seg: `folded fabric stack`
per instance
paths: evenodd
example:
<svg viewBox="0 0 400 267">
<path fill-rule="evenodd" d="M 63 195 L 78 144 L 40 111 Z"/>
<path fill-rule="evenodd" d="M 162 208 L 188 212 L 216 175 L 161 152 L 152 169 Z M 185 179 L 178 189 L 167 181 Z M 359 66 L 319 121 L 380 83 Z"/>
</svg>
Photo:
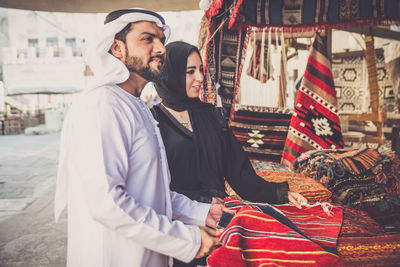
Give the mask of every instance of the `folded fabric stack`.
<svg viewBox="0 0 400 267">
<path fill-rule="evenodd" d="M 313 178 L 321 183 L 332 192 L 332 200 L 338 203 L 366 211 L 373 218 L 379 222 L 384 223 L 395 220 L 399 218 L 400 206 L 399 186 L 398 161 L 394 160 L 392 156 L 381 154 L 373 149 L 368 148 L 357 150 L 332 150 L 308 151 L 296 159 L 293 166 L 296 171 Z"/>
<path fill-rule="evenodd" d="M 277 182 L 275 183 L 284 182 L 288 182 L 290 191 L 299 193 L 307 199 L 309 203 L 321 202 L 325 202 L 330 201 L 332 193 L 321 184 L 313 179 L 302 174 L 297 173 L 289 171 L 262 171 L 256 173 L 266 180 L 270 182 Z"/>
<path fill-rule="evenodd" d="M 288 204 L 282 205 L 273 205 L 244 202 L 227 198 L 225 202 L 225 206 L 238 211 L 231 220 L 222 219 L 224 230 L 219 236 L 222 246 L 214 251 L 207 259 L 208 265 L 213 267 L 218 266 L 279 266 L 345 266 L 344 262 L 336 255 L 336 244 L 342 221 L 342 209 L 332 206 L 329 211 L 321 205 L 317 205 L 300 209 Z"/>
</svg>

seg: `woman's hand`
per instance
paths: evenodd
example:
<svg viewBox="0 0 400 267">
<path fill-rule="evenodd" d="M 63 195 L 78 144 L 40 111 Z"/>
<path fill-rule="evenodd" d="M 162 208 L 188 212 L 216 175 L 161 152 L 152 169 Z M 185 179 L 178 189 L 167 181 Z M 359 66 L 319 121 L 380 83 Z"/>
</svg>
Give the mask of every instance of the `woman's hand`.
<svg viewBox="0 0 400 267">
<path fill-rule="evenodd" d="M 212 197 L 212 201 L 211 204 L 222 204 L 223 206 L 224 202 L 223 199 L 222 199 L 218 197 Z"/>
<path fill-rule="evenodd" d="M 290 203 L 294 204 L 297 208 L 301 209 L 301 204 L 306 204 L 308 202 L 306 198 L 304 198 L 301 194 L 289 191 L 288 194 L 288 198 Z"/>
<path fill-rule="evenodd" d="M 236 212 L 237 211 L 226 208 L 223 204 L 217 203 L 211 203 L 211 206 L 208 215 L 206 219 L 206 225 L 210 227 L 215 228 L 217 227 L 219 222 L 222 215 L 222 212 L 226 212 L 231 214 L 235 214 Z M 213 200 L 214 202 L 214 197 Z"/>
</svg>

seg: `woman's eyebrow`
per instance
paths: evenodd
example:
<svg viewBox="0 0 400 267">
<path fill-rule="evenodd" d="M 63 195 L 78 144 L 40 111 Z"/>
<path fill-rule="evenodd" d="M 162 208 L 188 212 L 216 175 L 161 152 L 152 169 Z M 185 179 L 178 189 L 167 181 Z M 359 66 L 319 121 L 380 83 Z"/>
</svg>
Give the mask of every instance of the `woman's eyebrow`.
<svg viewBox="0 0 400 267">
<path fill-rule="evenodd" d="M 187 66 L 187 69 L 191 69 L 194 68 L 195 70 L 196 66 Z"/>
</svg>

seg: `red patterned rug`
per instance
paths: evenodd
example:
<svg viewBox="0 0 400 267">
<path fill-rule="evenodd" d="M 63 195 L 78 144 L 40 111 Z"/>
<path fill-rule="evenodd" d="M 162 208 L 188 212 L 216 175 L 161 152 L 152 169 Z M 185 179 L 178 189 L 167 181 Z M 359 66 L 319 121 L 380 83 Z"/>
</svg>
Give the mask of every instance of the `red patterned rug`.
<svg viewBox="0 0 400 267">
<path fill-rule="evenodd" d="M 336 243 L 342 220 L 341 208 L 331 207 L 330 215 L 319 205 L 311 207 L 304 207 L 300 210 L 290 204 L 280 205 L 257 204 L 239 201 L 227 198 L 225 202 L 226 207 L 237 210 L 236 215 L 228 222 L 224 232 L 220 234 L 219 238 L 223 246 L 215 250 L 208 258 L 208 265 L 213 267 L 220 266 L 233 266 L 237 267 L 244 266 L 347 266 L 336 254 Z"/>
<path fill-rule="evenodd" d="M 327 57 L 326 46 L 326 37 L 321 37 L 317 32 L 313 45 L 310 50 L 310 54 L 307 65 L 297 97 L 295 104 L 295 109 L 293 113 L 282 157 L 282 164 L 291 168 L 294 161 L 300 154 L 309 150 L 320 149 L 332 149 L 343 148 L 343 141 L 337 107 L 336 93 L 334 87 L 330 61 Z"/>
</svg>

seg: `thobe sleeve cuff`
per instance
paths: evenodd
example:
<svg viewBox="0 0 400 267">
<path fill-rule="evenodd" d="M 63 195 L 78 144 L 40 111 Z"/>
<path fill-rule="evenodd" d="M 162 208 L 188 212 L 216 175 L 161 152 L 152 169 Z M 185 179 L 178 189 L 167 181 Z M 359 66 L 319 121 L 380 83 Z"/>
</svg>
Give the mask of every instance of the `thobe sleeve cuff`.
<svg viewBox="0 0 400 267">
<path fill-rule="evenodd" d="M 211 205 L 212 204 L 203 203 L 199 203 L 199 218 L 203 218 L 199 223 L 198 225 L 206 225 L 206 221 Z"/>
<path fill-rule="evenodd" d="M 190 225 L 186 226 L 189 228 L 192 233 L 193 239 L 193 243 L 192 245 L 187 247 L 188 249 L 188 253 L 184 253 L 184 256 L 176 256 L 175 258 L 186 263 L 188 263 L 194 259 L 194 258 L 197 254 L 201 246 L 201 242 L 202 243 L 200 230 L 198 226 Z"/>
</svg>

